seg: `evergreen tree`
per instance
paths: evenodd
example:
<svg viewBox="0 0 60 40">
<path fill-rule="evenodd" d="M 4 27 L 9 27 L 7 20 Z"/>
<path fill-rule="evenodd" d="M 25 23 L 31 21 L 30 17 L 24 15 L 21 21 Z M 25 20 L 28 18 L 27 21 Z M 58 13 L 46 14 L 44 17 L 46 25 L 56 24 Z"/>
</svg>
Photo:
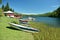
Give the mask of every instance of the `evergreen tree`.
<svg viewBox="0 0 60 40">
<path fill-rule="evenodd" d="M 11 11 L 12 11 L 12 8 L 8 9 Z"/>
<path fill-rule="evenodd" d="M 4 9 L 4 11 L 8 11 L 10 8 L 8 3 L 7 3 Z"/>
<path fill-rule="evenodd" d="M 8 10 L 15 12 L 14 11 L 11 7 L 10 9 L 8 2 L 4 8 L 4 5 L 2 5 L 2 9 L 5 11 L 9 11 Z"/>
<path fill-rule="evenodd" d="M 4 10 L 4 5 L 2 5 L 2 10 Z"/>
<path fill-rule="evenodd" d="M 14 12 L 14 9 L 10 8 L 10 11 Z"/>
</svg>

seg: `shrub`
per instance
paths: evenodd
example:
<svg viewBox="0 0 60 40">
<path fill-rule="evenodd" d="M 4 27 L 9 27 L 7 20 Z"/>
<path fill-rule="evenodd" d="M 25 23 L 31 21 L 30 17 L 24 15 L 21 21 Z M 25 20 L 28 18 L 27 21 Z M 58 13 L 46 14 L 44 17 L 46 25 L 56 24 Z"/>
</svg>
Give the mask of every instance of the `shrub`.
<svg viewBox="0 0 60 40">
<path fill-rule="evenodd" d="M 16 21 L 11 22 L 17 24 L 19 23 Z"/>
</svg>

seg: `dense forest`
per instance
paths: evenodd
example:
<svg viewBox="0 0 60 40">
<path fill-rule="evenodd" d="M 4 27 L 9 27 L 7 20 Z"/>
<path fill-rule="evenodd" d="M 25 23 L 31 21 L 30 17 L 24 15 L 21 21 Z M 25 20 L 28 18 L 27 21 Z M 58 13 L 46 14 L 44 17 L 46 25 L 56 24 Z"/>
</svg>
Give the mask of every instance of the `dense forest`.
<svg viewBox="0 0 60 40">
<path fill-rule="evenodd" d="M 58 8 L 54 11 L 51 13 L 52 14 L 48 16 L 53 17 L 60 17 L 60 7 Z"/>
<path fill-rule="evenodd" d="M 60 17 L 60 7 L 57 8 L 57 9 L 52 12 L 45 13 L 43 14 L 39 14 L 38 16 L 50 17 Z"/>
</svg>

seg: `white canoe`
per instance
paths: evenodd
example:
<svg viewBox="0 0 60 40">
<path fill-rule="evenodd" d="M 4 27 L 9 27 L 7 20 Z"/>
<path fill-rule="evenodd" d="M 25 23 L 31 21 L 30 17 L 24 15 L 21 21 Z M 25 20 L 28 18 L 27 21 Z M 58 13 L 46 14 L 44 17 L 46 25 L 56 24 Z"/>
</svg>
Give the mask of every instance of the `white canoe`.
<svg viewBox="0 0 60 40">
<path fill-rule="evenodd" d="M 28 27 L 16 24 L 12 23 L 8 23 L 13 26 L 14 26 L 14 28 L 20 29 L 21 31 L 21 29 L 25 31 L 29 31 L 38 32 L 38 29 L 32 28 L 33 27 Z"/>
</svg>

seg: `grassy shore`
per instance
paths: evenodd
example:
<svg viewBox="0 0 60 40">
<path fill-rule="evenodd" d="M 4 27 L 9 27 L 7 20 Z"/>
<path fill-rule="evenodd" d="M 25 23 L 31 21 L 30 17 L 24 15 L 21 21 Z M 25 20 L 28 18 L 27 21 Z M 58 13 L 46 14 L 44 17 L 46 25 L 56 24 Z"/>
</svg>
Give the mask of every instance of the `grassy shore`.
<svg viewBox="0 0 60 40">
<path fill-rule="evenodd" d="M 7 23 L 15 21 L 18 23 L 18 19 L 5 17 L 1 17 L 3 18 L 0 18 L 0 40 L 60 40 L 60 28 L 56 27 L 52 27 L 46 24 L 38 22 L 29 22 L 31 27 L 32 27 L 36 28 L 40 30 L 38 33 L 30 33 L 26 32 L 13 29 L 8 28 L 10 25 Z"/>
<path fill-rule="evenodd" d="M 43 23 L 35 22 L 30 22 L 30 24 L 31 26 L 40 30 L 38 33 L 34 33 L 31 35 L 33 35 L 35 40 L 60 40 L 60 28 L 54 27 L 52 27 Z"/>
<path fill-rule="evenodd" d="M 1 17 L 0 20 L 0 40 L 34 40 L 34 39 L 31 33 L 29 33 L 17 30 L 13 29 L 10 29 L 9 26 L 11 26 L 7 23 L 15 21 L 18 22 L 18 19 L 5 17 Z"/>
</svg>

